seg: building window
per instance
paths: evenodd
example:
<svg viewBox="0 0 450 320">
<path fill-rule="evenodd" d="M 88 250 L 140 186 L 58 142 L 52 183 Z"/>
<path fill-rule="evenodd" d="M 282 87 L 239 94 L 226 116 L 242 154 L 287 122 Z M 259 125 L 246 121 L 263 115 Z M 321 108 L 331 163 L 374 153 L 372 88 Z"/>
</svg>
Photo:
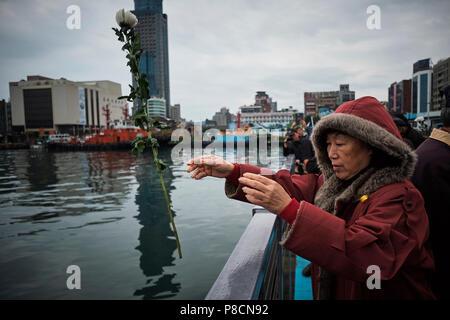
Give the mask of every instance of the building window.
<svg viewBox="0 0 450 320">
<path fill-rule="evenodd" d="M 413 91 L 413 108 L 412 112 L 414 113 L 418 113 L 419 111 L 417 110 L 419 110 L 417 102 L 418 90 L 418 77 L 416 76 L 414 77 L 413 78 L 413 83 L 412 87 Z"/>
<path fill-rule="evenodd" d="M 428 82 L 428 74 L 422 74 L 420 77 L 420 112 L 427 112 L 428 108 Z"/>
<path fill-rule="evenodd" d="M 34 128 L 32 129 L 45 128 L 53 128 L 52 98 L 51 89 L 47 88 L 48 89 L 27 89 L 23 90 L 23 94 L 25 113 L 25 123 L 27 129 Z"/>
</svg>

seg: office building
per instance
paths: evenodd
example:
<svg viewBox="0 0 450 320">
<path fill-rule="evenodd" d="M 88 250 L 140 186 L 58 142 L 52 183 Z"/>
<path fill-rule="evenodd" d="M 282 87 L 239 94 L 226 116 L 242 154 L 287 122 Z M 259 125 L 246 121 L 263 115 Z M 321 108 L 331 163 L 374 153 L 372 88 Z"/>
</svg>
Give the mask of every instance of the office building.
<svg viewBox="0 0 450 320">
<path fill-rule="evenodd" d="M 216 122 L 218 129 L 224 129 L 228 128 L 228 124 L 232 121 L 232 116 L 228 108 L 224 107 L 222 108 L 221 108 L 219 112 L 216 112 L 212 119 L 212 120 Z"/>
<path fill-rule="evenodd" d="M 6 142 L 6 137 L 10 134 L 12 130 L 11 125 L 11 105 L 10 103 L 5 101 L 6 100 L 0 100 L 0 143 L 2 142 Z"/>
<path fill-rule="evenodd" d="M 9 83 L 11 106 L 11 123 L 12 131 L 19 133 L 34 133 L 43 131 L 47 134 L 51 131 L 75 135 L 98 130 L 107 126 L 107 117 L 109 116 L 110 125 L 117 124 L 124 120 L 124 109 L 129 107 L 127 101 L 116 99 L 122 95 L 120 84 L 110 81 L 85 81 L 77 82 L 68 80 L 64 78 L 54 79 L 37 75 L 38 76 L 28 76 L 27 79 Z"/>
<path fill-rule="evenodd" d="M 431 64 L 431 60 L 432 59 L 428 58 L 417 61 L 413 66 L 412 85 L 412 105 L 411 112 L 415 114 L 428 114 L 430 110 L 432 87 L 431 89 L 432 81 L 432 74 L 433 72 Z"/>
<path fill-rule="evenodd" d="M 147 115 L 150 117 L 156 117 L 167 118 L 166 109 L 166 103 L 165 99 L 161 98 L 153 97 L 147 100 Z"/>
<path fill-rule="evenodd" d="M 399 82 L 392 83 L 388 90 L 388 111 L 399 113 L 411 113 L 411 79 L 406 79 L 408 80 L 403 80 Z"/>
<path fill-rule="evenodd" d="M 305 116 L 309 116 L 316 117 L 319 115 L 319 108 L 323 109 L 327 108 L 333 110 L 334 110 L 341 104 L 345 102 L 350 101 L 355 99 L 355 91 L 350 91 L 349 84 L 341 84 L 339 90 L 340 91 L 331 91 L 309 92 L 304 92 L 304 102 Z"/>
<path fill-rule="evenodd" d="M 449 58 L 440 60 L 433 66 L 432 94 L 432 101 L 431 110 L 435 111 L 436 110 L 440 110 L 441 106 L 441 97 L 439 94 L 439 90 L 444 87 L 450 84 L 450 56 Z"/>
<path fill-rule="evenodd" d="M 259 113 L 263 112 L 263 107 L 258 105 L 248 105 L 250 106 L 245 105 L 240 107 L 240 112 L 243 113 L 254 113 L 259 112 Z"/>
<path fill-rule="evenodd" d="M 140 62 L 140 72 L 148 75 L 150 96 L 164 99 L 166 104 L 165 114 L 169 115 L 170 99 L 169 64 L 168 47 L 168 19 L 167 15 L 163 13 L 162 0 L 134 0 L 135 8 L 134 13 L 139 21 L 134 31 L 141 36 L 141 47 L 143 51 Z M 138 107 L 136 100 L 133 107 L 133 114 Z M 133 85 L 136 86 L 135 80 L 133 78 Z"/>
<path fill-rule="evenodd" d="M 169 113 L 169 118 L 173 120 L 177 123 L 179 123 L 181 119 L 181 115 L 180 108 L 181 110 L 180 104 L 176 104 L 172 106 L 170 106 Z"/>
<path fill-rule="evenodd" d="M 271 97 L 264 91 L 257 91 L 256 95 L 255 96 L 255 101 L 254 106 L 259 106 L 261 107 L 263 112 L 276 112 L 277 110 L 277 102 L 273 101 Z"/>
</svg>

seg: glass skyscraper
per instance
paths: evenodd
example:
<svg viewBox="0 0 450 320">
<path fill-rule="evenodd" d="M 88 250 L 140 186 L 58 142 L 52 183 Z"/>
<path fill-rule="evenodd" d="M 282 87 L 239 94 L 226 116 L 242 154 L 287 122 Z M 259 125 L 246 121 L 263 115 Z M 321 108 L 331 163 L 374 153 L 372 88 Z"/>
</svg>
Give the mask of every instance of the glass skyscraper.
<svg viewBox="0 0 450 320">
<path fill-rule="evenodd" d="M 150 95 L 153 97 L 163 98 L 166 102 L 166 115 L 169 114 L 170 98 L 169 66 L 168 49 L 168 24 L 167 15 L 163 13 L 162 0 L 134 0 L 135 8 L 134 13 L 139 21 L 135 29 L 136 33 L 140 35 L 141 39 L 141 46 L 144 52 L 141 57 L 140 66 L 141 73 L 146 73 L 148 77 L 150 85 Z M 133 107 L 134 113 L 138 107 L 136 101 Z M 135 85 L 134 79 L 132 84 Z"/>
</svg>

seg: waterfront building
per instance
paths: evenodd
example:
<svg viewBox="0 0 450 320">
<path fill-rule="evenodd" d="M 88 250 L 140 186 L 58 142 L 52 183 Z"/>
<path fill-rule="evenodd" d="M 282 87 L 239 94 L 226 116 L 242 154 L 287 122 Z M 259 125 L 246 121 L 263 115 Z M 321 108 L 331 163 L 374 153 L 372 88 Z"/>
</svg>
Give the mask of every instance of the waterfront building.
<svg viewBox="0 0 450 320">
<path fill-rule="evenodd" d="M 135 28 L 136 34 L 139 34 L 141 39 L 141 47 L 143 51 L 139 66 L 141 73 L 146 73 L 149 81 L 149 88 L 150 96 L 164 99 L 166 104 L 165 114 L 169 116 L 170 100 L 169 65 L 168 50 L 168 17 L 163 12 L 162 0 L 134 0 L 135 8 L 133 12 L 137 17 L 139 22 Z M 136 100 L 133 106 L 133 115 L 138 107 Z M 136 87 L 135 79 L 132 84 Z"/>
<path fill-rule="evenodd" d="M 207 119 L 202 123 L 203 128 L 206 130 L 206 129 L 210 129 L 217 128 L 217 124 L 216 121 Z"/>
<path fill-rule="evenodd" d="M 48 133 L 52 131 L 77 135 L 102 129 L 107 127 L 107 118 L 109 117 L 110 125 L 124 120 L 124 109 L 129 107 L 127 101 L 118 99 L 122 94 L 120 84 L 108 80 L 100 81 L 71 81 L 64 78 L 56 79 L 36 75 L 27 77 L 27 79 L 9 83 L 11 106 L 11 126 L 13 132 L 30 134 L 41 132 Z"/>
<path fill-rule="evenodd" d="M 216 122 L 218 129 L 224 129 L 228 128 L 228 124 L 232 121 L 232 116 L 228 108 L 224 107 L 222 108 L 221 108 L 219 112 L 216 112 L 212 119 L 212 120 Z"/>
<path fill-rule="evenodd" d="M 276 112 L 277 110 L 277 102 L 272 101 L 272 98 L 264 91 L 257 91 L 256 95 L 255 96 L 255 101 L 254 106 L 259 106 L 261 107 L 263 112 Z"/>
<path fill-rule="evenodd" d="M 392 83 L 388 90 L 388 111 L 400 113 L 411 113 L 411 79 L 407 79 L 399 82 Z"/>
<path fill-rule="evenodd" d="M 10 134 L 12 130 L 11 125 L 11 106 L 10 102 L 6 102 L 5 100 L 0 100 L 0 143 L 4 141 L 5 141 L 6 137 Z"/>
<path fill-rule="evenodd" d="M 245 105 L 240 107 L 240 112 L 243 113 L 255 113 L 259 112 L 259 113 L 263 112 L 263 107 L 258 105 Z"/>
<path fill-rule="evenodd" d="M 431 89 L 432 81 L 432 74 L 433 72 L 431 64 L 431 60 L 432 59 L 428 58 L 417 61 L 413 66 L 412 85 L 412 108 L 411 112 L 417 114 L 421 113 L 424 114 L 428 114 L 430 110 L 432 87 Z"/>
<path fill-rule="evenodd" d="M 165 99 L 161 98 L 153 97 L 147 100 L 147 115 L 151 117 L 156 117 L 167 118 L 166 109 L 166 103 Z"/>
<path fill-rule="evenodd" d="M 308 92 L 304 92 L 304 102 L 305 116 L 309 116 L 316 117 L 319 115 L 319 108 L 328 108 L 334 110 L 341 104 L 345 102 L 350 101 L 355 99 L 355 91 L 351 91 L 348 84 L 341 84 L 339 90 L 340 91 L 330 91 Z"/>
<path fill-rule="evenodd" d="M 284 111 L 282 112 L 272 112 L 266 113 L 268 112 L 248 113 L 241 113 L 240 118 L 241 126 L 246 124 L 261 125 L 265 127 L 275 126 L 280 125 L 284 126 L 295 120 L 297 113 L 292 111 Z"/>
<path fill-rule="evenodd" d="M 435 111 L 436 110 L 440 110 L 441 101 L 441 97 L 439 93 L 440 89 L 450 84 L 450 56 L 449 58 L 440 60 L 433 66 L 432 92 L 432 101 L 431 110 Z"/>
<path fill-rule="evenodd" d="M 181 119 L 181 115 L 180 108 L 181 110 L 180 104 L 176 104 L 172 106 L 170 106 L 169 111 L 169 118 L 173 120 L 177 123 L 179 123 Z"/>
</svg>

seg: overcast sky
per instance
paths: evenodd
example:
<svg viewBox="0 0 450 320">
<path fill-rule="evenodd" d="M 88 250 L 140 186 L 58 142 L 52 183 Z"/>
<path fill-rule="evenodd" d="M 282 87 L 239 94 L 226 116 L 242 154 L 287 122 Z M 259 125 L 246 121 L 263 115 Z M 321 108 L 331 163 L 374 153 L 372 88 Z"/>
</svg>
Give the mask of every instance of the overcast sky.
<svg viewBox="0 0 450 320">
<path fill-rule="evenodd" d="M 412 63 L 420 59 L 431 58 L 434 63 L 450 56 L 450 0 L 420 1 L 366 1 L 362 0 L 342 1 L 327 0 L 165 0 L 162 5 L 168 17 L 171 102 L 181 104 L 181 115 L 188 120 L 200 121 L 213 116 L 224 105 L 235 114 L 240 106 L 253 103 L 256 91 L 266 91 L 278 104 L 278 109 L 292 105 L 303 112 L 303 92 L 308 91 L 338 91 L 339 83 L 350 83 L 350 89 L 356 91 L 356 98 L 370 94 L 380 100 L 387 100 L 388 87 L 392 82 L 412 77 Z M 134 9 L 133 0 L 0 0 L 0 99 L 9 99 L 8 81 L 16 81 L 37 74 L 54 78 L 63 77 L 74 81 L 97 80 L 109 80 L 121 83 L 123 93 L 127 94 L 131 77 L 126 66 L 125 55 L 111 28 L 115 25 L 115 13 L 119 8 Z M 81 29 L 71 31 L 65 26 L 69 15 L 65 11 L 69 5 L 78 5 L 81 10 Z M 377 5 L 381 12 L 381 30 L 369 30 L 366 23 L 370 15 L 366 11 L 370 5 Z"/>
</svg>

